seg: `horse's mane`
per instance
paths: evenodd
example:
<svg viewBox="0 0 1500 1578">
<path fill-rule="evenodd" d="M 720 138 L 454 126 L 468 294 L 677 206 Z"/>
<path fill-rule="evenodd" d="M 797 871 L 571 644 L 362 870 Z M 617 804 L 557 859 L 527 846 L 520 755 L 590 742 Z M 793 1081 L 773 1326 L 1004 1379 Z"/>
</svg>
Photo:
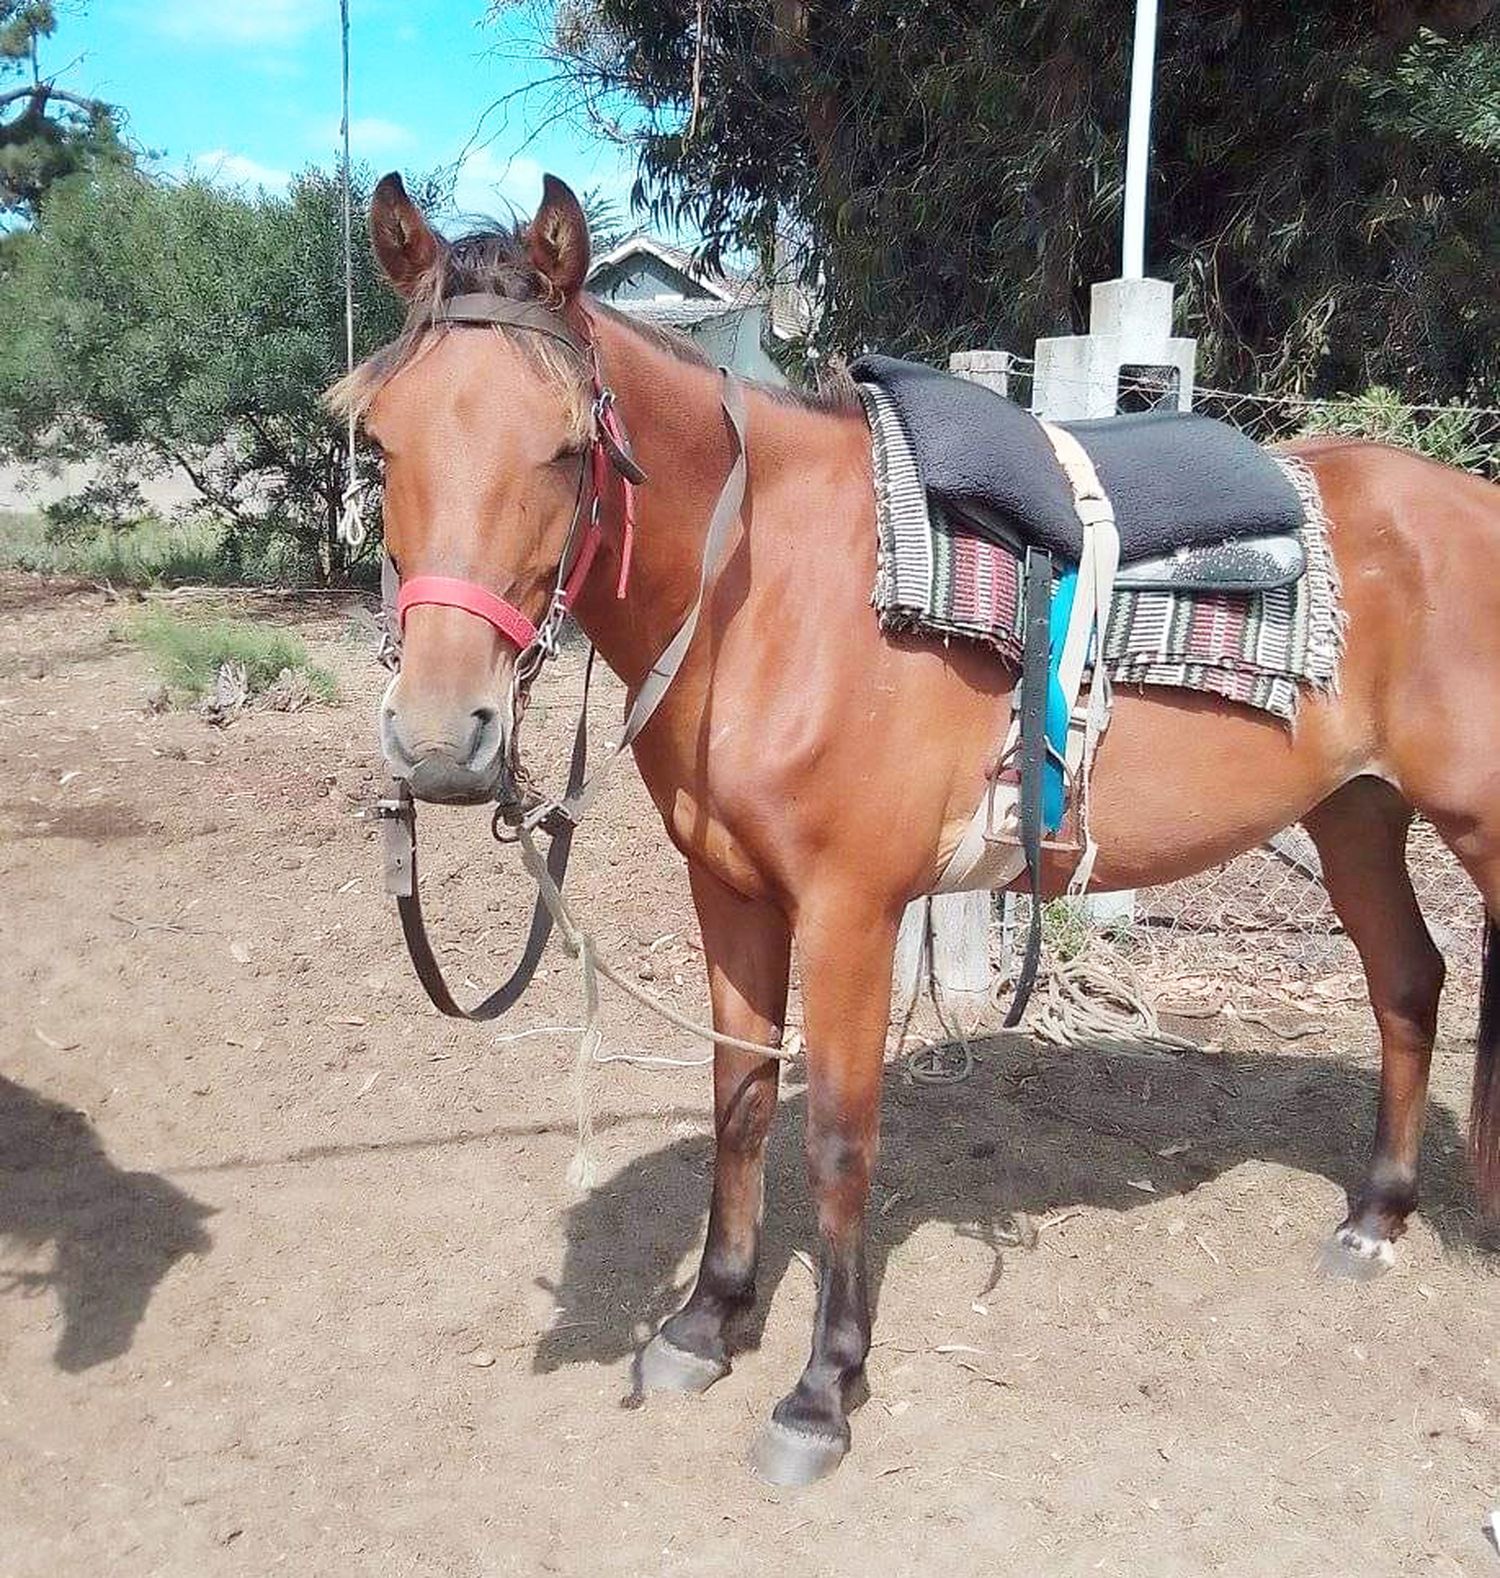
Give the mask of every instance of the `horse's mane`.
<svg viewBox="0 0 1500 1578">
<path fill-rule="evenodd" d="M 455 295 L 485 293 L 562 310 L 563 302 L 549 278 L 529 262 L 523 226 L 490 225 L 443 244 L 432 267 L 413 284 L 406 319 L 400 334 L 332 386 L 324 396 L 325 405 L 337 415 L 362 417 L 383 385 L 420 354 L 432 335 L 442 328 L 442 304 Z M 555 342 L 540 335 L 497 325 L 494 332 L 504 334 L 557 385 L 570 425 L 581 440 L 588 432 L 591 390 L 575 357 Z M 707 368 L 714 364 L 688 336 L 669 326 L 645 323 L 596 301 L 592 306 L 635 336 L 686 363 Z M 754 387 L 777 402 L 813 410 L 842 410 L 859 403 L 846 379 L 812 395 L 758 383 Z"/>
<path fill-rule="evenodd" d="M 524 227 L 495 225 L 475 230 L 441 246 L 434 264 L 413 283 L 406 320 L 398 336 L 366 359 L 328 390 L 323 401 L 335 414 L 362 417 L 382 387 L 422 352 L 435 333 L 442 332 L 442 303 L 460 294 L 483 293 L 519 301 L 532 301 L 557 311 L 564 305 L 550 279 L 531 263 L 526 251 Z M 505 335 L 556 384 L 575 435 L 582 440 L 589 428 L 589 388 L 576 357 L 548 337 L 496 325 L 493 332 Z"/>
</svg>

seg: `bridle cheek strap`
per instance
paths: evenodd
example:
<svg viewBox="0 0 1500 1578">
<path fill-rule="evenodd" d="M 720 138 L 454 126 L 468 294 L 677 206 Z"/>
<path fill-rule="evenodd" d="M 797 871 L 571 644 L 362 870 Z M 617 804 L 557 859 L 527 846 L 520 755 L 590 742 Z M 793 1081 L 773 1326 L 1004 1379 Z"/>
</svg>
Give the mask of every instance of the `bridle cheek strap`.
<svg viewBox="0 0 1500 1578">
<path fill-rule="evenodd" d="M 597 430 L 592 453 L 593 484 L 596 501 L 603 499 L 611 467 L 620 478 L 622 491 L 622 537 L 620 563 L 616 592 L 617 600 L 626 596 L 632 560 L 636 520 L 636 487 L 644 476 L 634 459 L 614 408 L 613 398 L 600 389 L 596 373 L 596 418 Z"/>
<path fill-rule="evenodd" d="M 458 608 L 487 621 L 520 650 L 530 646 L 537 636 L 537 628 L 529 618 L 513 604 L 475 583 L 461 579 L 433 576 L 416 576 L 402 583 L 397 603 L 398 621 L 403 628 L 408 610 L 414 606 L 433 605 Z"/>
</svg>

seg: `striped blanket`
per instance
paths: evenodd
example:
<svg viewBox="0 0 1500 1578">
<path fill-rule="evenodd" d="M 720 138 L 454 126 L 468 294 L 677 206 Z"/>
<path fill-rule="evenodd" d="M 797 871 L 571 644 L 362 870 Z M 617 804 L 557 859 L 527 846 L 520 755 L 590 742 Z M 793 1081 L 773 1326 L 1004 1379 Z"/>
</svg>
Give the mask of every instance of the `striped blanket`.
<svg viewBox="0 0 1500 1578">
<path fill-rule="evenodd" d="M 1104 647 L 1105 662 L 1115 684 L 1151 684 L 1213 693 L 1292 722 L 1302 689 L 1334 690 L 1342 648 L 1342 613 L 1326 518 L 1314 477 L 1303 463 L 1289 455 L 1274 455 L 1303 502 L 1307 574 L 1293 586 L 1248 595 L 1116 589 Z M 988 644 L 1012 665 L 1020 666 L 1023 634 L 1022 564 L 1016 551 L 971 534 L 924 491 L 898 414 L 877 385 L 859 384 L 872 431 L 879 542 L 873 603 L 883 628 L 963 637 Z"/>
</svg>

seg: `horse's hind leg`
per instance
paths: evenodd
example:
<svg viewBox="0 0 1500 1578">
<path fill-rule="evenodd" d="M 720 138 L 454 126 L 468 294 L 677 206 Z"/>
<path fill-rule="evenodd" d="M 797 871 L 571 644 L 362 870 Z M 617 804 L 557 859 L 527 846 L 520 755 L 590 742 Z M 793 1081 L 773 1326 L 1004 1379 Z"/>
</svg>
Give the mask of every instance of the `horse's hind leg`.
<svg viewBox="0 0 1500 1578">
<path fill-rule="evenodd" d="M 1328 1269 L 1370 1275 L 1393 1263 L 1393 1246 L 1417 1200 L 1418 1159 L 1426 1114 L 1427 1085 L 1445 965 L 1426 928 L 1409 879 L 1404 853 L 1412 810 L 1390 785 L 1366 776 L 1344 785 L 1303 820 L 1319 851 L 1327 890 L 1336 912 L 1360 954 L 1383 1049 L 1375 1141 L 1363 1181 L 1351 1195 L 1349 1212 L 1324 1260 Z"/>
<path fill-rule="evenodd" d="M 761 1223 L 765 1147 L 777 1104 L 779 1062 L 728 1047 L 717 1047 L 714 1055 L 715 1162 L 708 1232 L 696 1285 L 684 1308 L 670 1318 L 638 1357 L 637 1389 L 703 1392 L 730 1369 L 724 1328 L 734 1314 L 753 1302 Z M 690 877 L 704 945 L 715 1028 L 737 1038 L 779 1046 L 783 1028 L 789 978 L 790 932 L 783 915 L 771 905 L 740 897 L 692 862 Z"/>
</svg>

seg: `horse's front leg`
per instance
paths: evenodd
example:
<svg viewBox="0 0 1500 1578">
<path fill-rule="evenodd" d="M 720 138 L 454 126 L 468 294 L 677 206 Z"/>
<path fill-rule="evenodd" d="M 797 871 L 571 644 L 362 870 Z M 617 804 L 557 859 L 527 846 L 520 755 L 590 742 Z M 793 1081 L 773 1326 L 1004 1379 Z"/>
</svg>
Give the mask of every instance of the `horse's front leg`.
<svg viewBox="0 0 1500 1578">
<path fill-rule="evenodd" d="M 847 1417 L 853 1387 L 861 1381 L 871 1338 L 871 1313 L 865 1249 L 865 1216 L 879 1138 L 880 1098 L 898 916 L 845 895 L 826 895 L 798 915 L 797 940 L 802 969 L 808 1076 L 806 1163 L 819 1231 L 818 1294 L 810 1358 L 794 1390 L 780 1401 L 754 1449 L 753 1462 L 761 1476 L 777 1484 L 806 1484 L 833 1471 L 848 1450 L 851 1435 Z"/>
<path fill-rule="evenodd" d="M 708 1232 L 695 1288 L 683 1309 L 669 1319 L 640 1355 L 636 1380 L 640 1390 L 704 1391 L 730 1369 L 725 1327 L 733 1315 L 753 1302 L 761 1225 L 765 1147 L 777 1104 L 779 1062 L 734 1049 L 717 1047 L 714 1058 L 716 1154 Z M 715 1028 L 737 1038 L 779 1046 L 783 1030 L 789 976 L 790 932 L 782 913 L 770 903 L 742 898 L 696 864 L 690 864 L 690 878 L 705 951 Z"/>
</svg>

